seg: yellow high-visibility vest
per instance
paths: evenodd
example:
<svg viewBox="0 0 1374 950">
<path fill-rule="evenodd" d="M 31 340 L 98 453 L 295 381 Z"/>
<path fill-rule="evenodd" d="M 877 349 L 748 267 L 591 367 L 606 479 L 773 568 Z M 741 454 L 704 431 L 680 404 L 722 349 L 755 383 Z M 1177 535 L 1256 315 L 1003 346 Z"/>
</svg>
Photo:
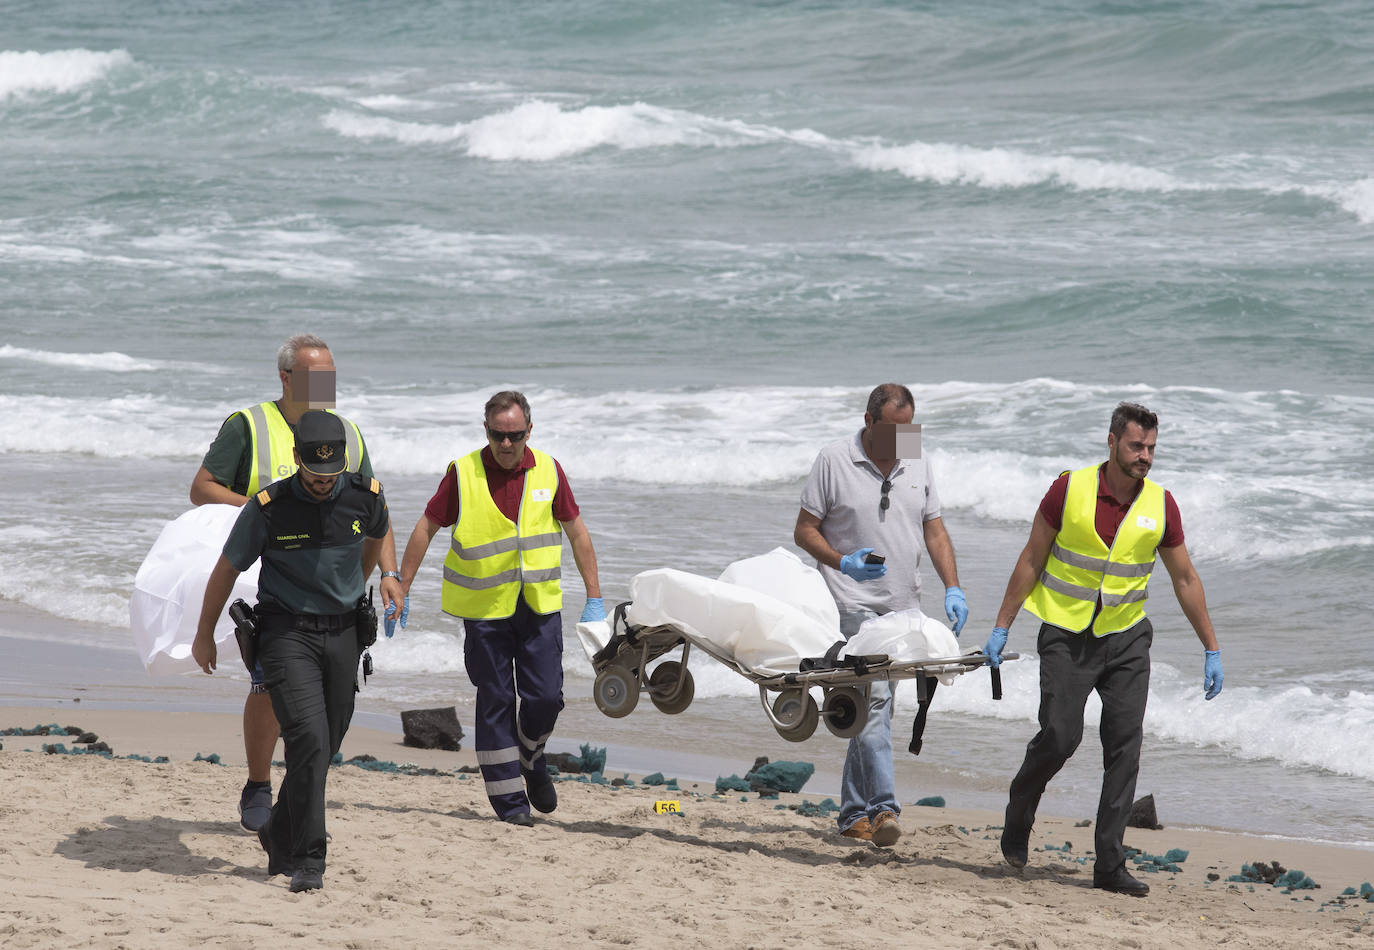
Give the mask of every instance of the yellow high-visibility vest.
<svg viewBox="0 0 1374 950">
<path fill-rule="evenodd" d="M 441 600 L 444 612 L 467 619 L 502 619 L 514 615 L 520 596 L 536 614 L 549 614 L 561 610 L 561 558 L 562 528 L 553 515 L 553 499 L 558 487 L 558 473 L 552 457 L 531 448 L 536 464 L 525 473 L 523 493 L 516 523 L 506 517 L 492 499 L 480 449 L 454 461 L 459 493 L 459 517 L 453 528 L 450 549 L 445 558 Z"/>
<path fill-rule="evenodd" d="M 1076 633 L 1091 627 L 1095 637 L 1128 629 L 1145 617 L 1146 590 L 1164 528 L 1165 513 L 1164 490 L 1159 484 L 1146 479 L 1122 522 L 1109 549 L 1098 535 L 1095 526 L 1099 480 L 1098 466 L 1094 465 L 1070 473 L 1061 528 L 1055 539 L 1044 570 L 1023 606 L 1043 621 Z M 1101 611 L 1092 616 L 1100 598 Z"/>
<path fill-rule="evenodd" d="M 274 401 L 267 401 L 240 412 L 248 422 L 252 460 L 249 471 L 249 480 L 245 494 L 250 497 L 259 490 L 276 481 L 293 475 L 297 469 L 293 452 L 296 437 Z M 347 449 L 347 472 L 357 472 L 361 468 L 362 438 L 356 425 L 344 418 Z"/>
</svg>

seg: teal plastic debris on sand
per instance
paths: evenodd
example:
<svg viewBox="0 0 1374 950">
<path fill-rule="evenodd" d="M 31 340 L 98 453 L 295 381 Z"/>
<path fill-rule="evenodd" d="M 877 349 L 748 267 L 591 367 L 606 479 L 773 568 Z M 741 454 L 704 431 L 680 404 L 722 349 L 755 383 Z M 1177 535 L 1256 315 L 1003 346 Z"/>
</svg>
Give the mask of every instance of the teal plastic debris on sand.
<svg viewBox="0 0 1374 950">
<path fill-rule="evenodd" d="M 1286 869 L 1276 861 L 1270 864 L 1260 861 L 1252 863 L 1243 864 L 1241 873 L 1227 878 L 1228 882 L 1269 884 L 1274 887 L 1284 888 L 1288 891 L 1321 888 L 1308 874 L 1296 869 Z"/>
<path fill-rule="evenodd" d="M 660 786 L 665 784 L 664 774 L 660 772 L 656 772 L 645 776 L 641 779 L 641 783 L 646 786 Z"/>
<path fill-rule="evenodd" d="M 220 755 L 217 753 L 212 753 L 208 755 L 202 755 L 201 753 L 197 753 L 193 761 L 202 761 L 217 765 L 223 765 Z"/>
<path fill-rule="evenodd" d="M 1310 876 L 1300 870 L 1292 869 L 1279 876 L 1274 883 L 1274 887 L 1283 887 L 1294 890 L 1316 889 L 1318 886 Z"/>
<path fill-rule="evenodd" d="M 733 773 L 728 777 L 718 777 L 715 781 L 715 788 L 717 792 L 734 791 L 741 791 L 746 792 L 750 790 L 750 784 Z"/>
<path fill-rule="evenodd" d="M 1137 869 L 1149 872 L 1167 871 L 1177 873 L 1183 871 L 1179 865 L 1187 859 L 1189 852 L 1184 849 L 1172 849 L 1163 855 L 1153 855 L 1141 852 L 1136 854 L 1134 859 Z"/>
<path fill-rule="evenodd" d="M 591 773 L 603 772 L 606 764 L 607 752 L 606 748 L 593 749 L 590 745 L 585 743 L 580 746 L 580 757 L 583 771 Z"/>
<path fill-rule="evenodd" d="M 814 764 L 807 762 L 779 761 L 767 763 L 747 773 L 745 777 L 746 781 L 761 785 L 781 792 L 798 793 L 815 772 Z"/>
<path fill-rule="evenodd" d="M 831 798 L 827 798 L 818 804 L 805 800 L 795 808 L 798 815 L 809 817 L 828 817 L 831 813 L 839 810 L 839 805 Z"/>
<path fill-rule="evenodd" d="M 82 734 L 83 730 L 74 726 L 61 726 L 55 723 L 45 725 L 41 724 L 31 728 L 10 727 L 0 731 L 0 736 L 41 736 L 46 735 L 73 736 Z"/>
<path fill-rule="evenodd" d="M 942 796 L 930 796 L 917 800 L 914 804 L 917 806 L 941 808 L 946 807 L 946 799 Z"/>
</svg>

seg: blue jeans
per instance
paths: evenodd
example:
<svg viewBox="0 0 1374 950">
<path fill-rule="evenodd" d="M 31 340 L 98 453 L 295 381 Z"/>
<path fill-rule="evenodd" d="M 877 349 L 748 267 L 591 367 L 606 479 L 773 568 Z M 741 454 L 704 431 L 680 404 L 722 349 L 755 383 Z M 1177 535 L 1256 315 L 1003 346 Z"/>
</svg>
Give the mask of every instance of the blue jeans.
<svg viewBox="0 0 1374 950">
<path fill-rule="evenodd" d="M 869 717 L 861 732 L 850 739 L 842 774 L 841 807 L 837 820 L 839 830 L 844 830 L 866 816 L 871 820 L 884 811 L 901 814 L 896 795 L 891 738 L 891 723 L 893 711 L 892 688 L 887 681 L 874 681 L 869 688 Z M 847 611 L 841 610 L 840 630 L 846 639 L 854 635 L 863 621 L 877 616 L 876 612 L 865 610 Z"/>
</svg>

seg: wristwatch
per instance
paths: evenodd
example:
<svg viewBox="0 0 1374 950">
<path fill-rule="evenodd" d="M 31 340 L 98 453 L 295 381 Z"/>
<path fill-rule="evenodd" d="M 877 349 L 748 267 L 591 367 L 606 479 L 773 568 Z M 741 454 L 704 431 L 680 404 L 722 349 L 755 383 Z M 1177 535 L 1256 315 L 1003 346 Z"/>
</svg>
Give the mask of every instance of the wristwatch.
<svg viewBox="0 0 1374 950">
<path fill-rule="evenodd" d="M 403 576 L 397 571 L 384 571 L 380 574 L 382 578 L 394 578 L 401 582 Z"/>
</svg>

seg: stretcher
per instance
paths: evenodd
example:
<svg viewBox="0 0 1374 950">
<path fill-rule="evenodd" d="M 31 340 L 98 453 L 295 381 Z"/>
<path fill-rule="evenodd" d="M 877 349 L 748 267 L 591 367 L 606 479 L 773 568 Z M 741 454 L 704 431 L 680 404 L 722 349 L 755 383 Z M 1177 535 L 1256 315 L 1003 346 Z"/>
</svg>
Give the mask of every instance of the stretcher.
<svg viewBox="0 0 1374 950">
<path fill-rule="evenodd" d="M 592 697 L 602 713 L 615 719 L 631 714 L 644 693 L 663 714 L 681 714 L 695 698 L 689 661 L 698 650 L 755 683 L 766 718 L 782 738 L 798 743 L 812 737 L 821 722 L 836 737 L 849 738 L 861 732 L 869 716 L 869 689 L 873 682 L 915 680 L 919 706 L 909 750 L 918 754 L 927 710 L 937 684 L 989 664 L 982 651 L 962 653 L 948 627 L 914 609 L 890 614 L 864 624 L 848 642 L 840 638 L 838 613 L 819 573 L 782 548 L 732 565 L 717 581 L 668 568 L 645 572 L 631 580 L 631 600 L 616 606 L 610 624 L 578 624 L 578 633 L 595 673 Z M 1000 673 L 990 666 L 993 699 L 1001 699 Z M 680 648 L 678 659 L 661 659 Z M 1004 653 L 1003 660 L 1015 660 L 1019 654 Z"/>
</svg>

